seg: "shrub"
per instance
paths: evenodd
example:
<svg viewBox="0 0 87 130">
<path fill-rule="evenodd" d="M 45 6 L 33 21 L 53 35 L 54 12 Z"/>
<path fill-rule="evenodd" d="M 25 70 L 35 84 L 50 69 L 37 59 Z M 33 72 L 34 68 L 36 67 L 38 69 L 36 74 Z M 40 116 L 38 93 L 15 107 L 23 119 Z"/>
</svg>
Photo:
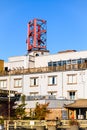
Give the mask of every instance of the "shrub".
<svg viewBox="0 0 87 130">
<path fill-rule="evenodd" d="M 76 120 L 73 119 L 69 121 L 69 124 L 70 126 L 75 125 L 79 126 L 79 122 Z"/>
</svg>

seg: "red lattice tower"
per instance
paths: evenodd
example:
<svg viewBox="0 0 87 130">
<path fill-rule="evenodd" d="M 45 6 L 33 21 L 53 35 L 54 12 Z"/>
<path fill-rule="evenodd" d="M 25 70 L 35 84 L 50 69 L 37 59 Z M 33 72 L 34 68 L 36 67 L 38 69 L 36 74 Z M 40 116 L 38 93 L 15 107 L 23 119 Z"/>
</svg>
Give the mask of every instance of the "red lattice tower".
<svg viewBox="0 0 87 130">
<path fill-rule="evenodd" d="M 35 20 L 31 20 L 28 24 L 28 30 L 26 44 L 27 42 L 27 48 L 28 52 L 32 51 L 33 50 L 46 50 L 46 31 L 47 33 L 46 28 L 46 21 L 45 20 L 37 19 L 33 19 Z"/>
</svg>

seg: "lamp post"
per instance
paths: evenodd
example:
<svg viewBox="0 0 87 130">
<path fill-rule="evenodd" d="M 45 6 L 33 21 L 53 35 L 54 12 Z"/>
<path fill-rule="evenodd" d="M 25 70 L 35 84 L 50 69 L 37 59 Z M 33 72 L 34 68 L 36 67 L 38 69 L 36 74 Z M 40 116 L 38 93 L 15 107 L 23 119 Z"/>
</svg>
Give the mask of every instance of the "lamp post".
<svg viewBox="0 0 87 130">
<path fill-rule="evenodd" d="M 10 81 L 11 83 L 10 78 L 10 69 L 8 73 L 9 74 L 8 79 L 8 120 L 10 120 Z"/>
<path fill-rule="evenodd" d="M 81 79 L 82 90 L 83 88 L 82 92 L 83 90 L 83 95 L 82 95 L 84 99 L 85 97 L 85 72 L 83 70 L 81 73 L 80 71 Z"/>
<path fill-rule="evenodd" d="M 22 94 L 24 94 L 24 67 L 22 67 L 23 74 L 22 75 Z"/>
</svg>

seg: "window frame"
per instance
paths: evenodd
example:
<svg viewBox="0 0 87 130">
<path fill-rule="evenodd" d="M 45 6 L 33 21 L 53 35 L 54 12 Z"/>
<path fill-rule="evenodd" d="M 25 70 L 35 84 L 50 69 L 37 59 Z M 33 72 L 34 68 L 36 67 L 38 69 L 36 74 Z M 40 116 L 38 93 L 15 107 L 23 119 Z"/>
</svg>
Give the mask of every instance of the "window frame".
<svg viewBox="0 0 87 130">
<path fill-rule="evenodd" d="M 48 86 L 52 86 L 57 85 L 57 75 L 51 75 L 53 76 L 48 76 Z"/>
<path fill-rule="evenodd" d="M 30 94 L 29 92 L 30 96 L 38 96 L 39 92 L 30 92 Z"/>
<path fill-rule="evenodd" d="M 39 83 L 39 77 L 30 77 L 30 87 L 38 87 Z"/>
<path fill-rule="evenodd" d="M 75 100 L 76 98 L 76 91 L 72 90 L 70 91 L 68 91 L 68 96 L 70 100 Z M 71 96 L 70 94 L 71 92 Z"/>
<path fill-rule="evenodd" d="M 7 79 L 2 79 L 4 80 L 0 80 L 0 88 L 7 88 Z"/>
<path fill-rule="evenodd" d="M 77 74 L 67 74 L 67 85 L 70 85 L 77 84 Z"/>
<path fill-rule="evenodd" d="M 57 95 L 57 91 L 48 91 L 48 95 L 56 96 Z"/>
<path fill-rule="evenodd" d="M 23 81 L 22 81 L 22 78 L 16 78 L 14 79 L 14 88 L 22 88 L 22 85 L 23 85 Z M 17 86 L 16 84 L 18 84 Z M 20 83 L 21 82 L 21 83 Z M 21 85 L 20 85 L 21 84 Z"/>
</svg>

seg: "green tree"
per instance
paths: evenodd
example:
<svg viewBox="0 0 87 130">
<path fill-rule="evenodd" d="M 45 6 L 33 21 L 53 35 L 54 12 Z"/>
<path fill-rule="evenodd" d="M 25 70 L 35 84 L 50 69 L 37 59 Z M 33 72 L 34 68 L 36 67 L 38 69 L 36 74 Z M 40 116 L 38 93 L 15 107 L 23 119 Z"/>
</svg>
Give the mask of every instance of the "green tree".
<svg viewBox="0 0 87 130">
<path fill-rule="evenodd" d="M 16 118 L 21 119 L 22 119 L 26 116 L 26 112 L 25 111 L 26 107 L 24 106 L 26 106 L 25 101 L 25 96 L 24 94 L 21 98 L 21 101 L 22 103 L 16 106 L 18 107 L 15 109 L 15 114 Z"/>
<path fill-rule="evenodd" d="M 41 104 L 37 103 L 35 109 L 34 108 L 32 118 L 35 119 L 40 120 L 44 120 L 48 113 L 49 115 L 50 111 L 48 108 L 49 103 Z"/>
<path fill-rule="evenodd" d="M 25 116 L 26 115 L 25 110 L 25 105 L 27 104 L 20 104 L 20 106 L 19 104 L 15 110 L 15 112 L 16 118 L 21 119 L 23 119 Z"/>
</svg>

